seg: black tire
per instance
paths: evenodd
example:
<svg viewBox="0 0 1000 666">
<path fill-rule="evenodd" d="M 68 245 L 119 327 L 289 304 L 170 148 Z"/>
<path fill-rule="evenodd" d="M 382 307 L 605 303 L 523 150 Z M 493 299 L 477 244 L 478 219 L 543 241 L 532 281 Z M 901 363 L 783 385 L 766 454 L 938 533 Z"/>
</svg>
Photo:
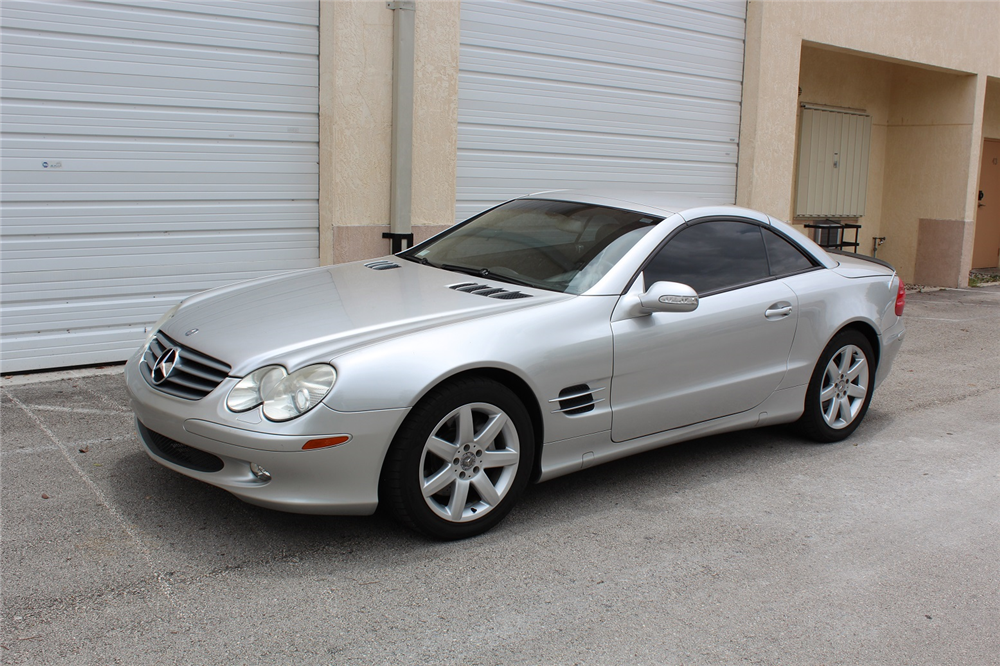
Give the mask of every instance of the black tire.
<svg viewBox="0 0 1000 666">
<path fill-rule="evenodd" d="M 447 383 L 426 396 L 408 415 L 389 449 L 383 469 L 379 502 L 398 520 L 407 526 L 431 537 L 443 540 L 463 539 L 484 533 L 501 521 L 512 508 L 528 483 L 534 459 L 534 437 L 530 416 L 518 397 L 507 387 L 490 379 L 471 377 Z"/>
<path fill-rule="evenodd" d="M 867 412 L 874 389 L 875 372 L 874 355 L 868 339 L 855 329 L 845 329 L 836 334 L 820 356 L 810 381 L 805 399 L 804 412 L 798 422 L 801 432 L 812 440 L 825 443 L 840 441 L 848 437 L 857 429 Z M 846 367 L 848 372 L 841 372 Z"/>
</svg>

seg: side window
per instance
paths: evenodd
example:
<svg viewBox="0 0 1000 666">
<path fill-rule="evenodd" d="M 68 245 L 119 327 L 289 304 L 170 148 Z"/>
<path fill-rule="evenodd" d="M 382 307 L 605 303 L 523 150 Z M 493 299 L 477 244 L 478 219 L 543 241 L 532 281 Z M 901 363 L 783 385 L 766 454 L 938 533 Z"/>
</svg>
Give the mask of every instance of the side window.
<svg viewBox="0 0 1000 666">
<path fill-rule="evenodd" d="M 769 278 L 768 262 L 760 227 L 747 223 L 731 221 L 712 221 L 694 225 L 679 232 L 658 252 L 644 270 L 645 282 L 647 286 L 657 281 L 673 281 L 689 285 L 701 295 Z"/>
<path fill-rule="evenodd" d="M 769 229 L 761 228 L 770 266 L 770 272 L 772 276 L 778 277 L 803 271 L 814 267 L 814 263 L 791 243 Z"/>
</svg>

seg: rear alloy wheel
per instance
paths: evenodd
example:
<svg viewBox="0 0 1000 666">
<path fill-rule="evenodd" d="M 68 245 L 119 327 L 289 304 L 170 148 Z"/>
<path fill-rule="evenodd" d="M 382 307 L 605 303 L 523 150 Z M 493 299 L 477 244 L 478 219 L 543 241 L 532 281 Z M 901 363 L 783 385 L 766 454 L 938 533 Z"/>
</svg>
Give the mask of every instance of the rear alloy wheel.
<svg viewBox="0 0 1000 666">
<path fill-rule="evenodd" d="M 849 436 L 859 425 L 866 413 L 872 397 L 874 376 L 873 355 L 871 345 L 861 333 L 853 330 L 846 330 L 837 334 L 821 355 L 810 382 L 805 401 L 805 411 L 799 422 L 806 434 L 813 439 L 823 442 L 839 441 Z"/>
<path fill-rule="evenodd" d="M 486 379 L 472 378 L 449 384 L 430 395 L 415 408 L 398 434 L 387 459 L 383 490 L 395 516 L 419 531 L 439 539 L 458 539 L 477 535 L 490 529 L 507 514 L 527 484 L 533 459 L 533 433 L 527 411 L 516 396 L 503 385 Z"/>
</svg>

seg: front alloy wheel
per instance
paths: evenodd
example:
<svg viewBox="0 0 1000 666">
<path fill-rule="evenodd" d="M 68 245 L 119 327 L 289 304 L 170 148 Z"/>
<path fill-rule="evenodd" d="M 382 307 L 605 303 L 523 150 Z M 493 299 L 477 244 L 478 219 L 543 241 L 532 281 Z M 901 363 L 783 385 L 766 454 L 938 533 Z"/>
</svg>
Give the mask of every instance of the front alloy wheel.
<svg viewBox="0 0 1000 666">
<path fill-rule="evenodd" d="M 484 403 L 472 403 L 463 405 L 453 410 L 439 422 L 425 442 L 420 464 L 419 479 L 423 498 L 429 508 L 442 519 L 453 522 L 467 522 L 483 516 L 498 506 L 513 486 L 520 461 L 520 446 L 517 432 L 509 416 L 495 405 Z"/>
<path fill-rule="evenodd" d="M 448 384 L 431 393 L 415 407 L 398 433 L 387 456 L 380 492 L 383 501 L 397 519 L 430 536 L 443 539 L 458 539 L 477 535 L 490 529 L 508 513 L 527 484 L 533 462 L 534 438 L 529 415 L 517 396 L 502 384 L 483 378 L 466 378 Z"/>
</svg>

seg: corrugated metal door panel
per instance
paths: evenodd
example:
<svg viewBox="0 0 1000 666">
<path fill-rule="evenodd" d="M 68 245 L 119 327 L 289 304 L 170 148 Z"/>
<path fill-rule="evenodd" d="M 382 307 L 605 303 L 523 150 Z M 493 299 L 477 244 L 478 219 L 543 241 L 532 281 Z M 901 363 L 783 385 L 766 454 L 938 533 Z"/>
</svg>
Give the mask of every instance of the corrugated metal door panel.
<svg viewBox="0 0 1000 666">
<path fill-rule="evenodd" d="M 198 290 L 202 284 L 212 287 L 257 277 L 262 270 L 271 273 L 313 266 L 311 262 L 302 259 L 297 264 L 284 259 L 256 262 L 252 271 L 246 269 L 245 264 L 234 262 L 192 266 L 187 274 L 174 276 L 168 281 L 164 280 L 163 266 L 151 265 L 138 269 L 134 267 L 100 267 L 87 270 L 87 280 L 79 280 L 79 270 L 56 270 L 38 274 L 20 273 L 19 280 L 9 283 L 18 285 L 18 292 L 5 299 L 10 307 L 46 301 L 89 299 L 93 301 L 114 296 L 130 297 L 135 294 L 135 286 L 143 287 L 141 293 L 150 298 L 161 298 Z"/>
<path fill-rule="evenodd" d="M 315 36 L 318 22 L 304 25 L 295 21 L 287 21 L 280 12 L 281 7 L 315 3 L 276 0 L 272 5 L 278 17 L 267 21 L 247 17 L 239 8 L 242 2 L 228 3 L 229 10 L 225 16 L 188 12 L 168 2 L 160 3 L 158 8 L 144 7 L 127 2 L 113 3 L 55 0 L 5 0 L 3 7 L 4 23 L 12 29 L 66 34 L 72 38 L 91 37 L 110 37 L 122 39 L 231 48 L 248 51 L 267 51 L 315 55 L 318 51 L 318 41 Z M 211 6 L 203 5 L 203 11 L 207 12 Z"/>
<path fill-rule="evenodd" d="M 558 0 L 506 1 L 468 0 L 462 4 L 459 100 L 457 221 L 507 198 L 543 189 L 606 186 L 679 192 L 734 201 L 745 29 L 745 2 L 599 1 L 569 4 Z"/>
<path fill-rule="evenodd" d="M 76 3 L 10 0 L 3 5 L 3 117 L 2 252 L 3 301 L 0 334 L 5 372 L 122 360 L 141 342 L 146 326 L 180 298 L 206 288 L 318 264 L 318 3 L 148 0 Z"/>
<path fill-rule="evenodd" d="M 708 0 L 700 2 L 690 0 L 682 3 L 669 3 L 671 6 L 660 11 L 650 11 L 648 2 L 630 2 L 591 3 L 586 9 L 592 13 L 633 20 L 645 24 L 660 25 L 670 28 L 704 33 L 708 35 L 722 36 L 743 41 L 745 33 L 745 2 L 720 3 L 716 0 Z M 564 0 L 535 0 L 536 4 L 563 7 L 567 4 Z"/>
<path fill-rule="evenodd" d="M 91 77 L 86 85 L 80 85 L 78 75 L 53 70 L 33 72 L 34 80 L 21 80 L 18 85 L 23 96 L 30 95 L 33 100 L 61 101 L 71 97 L 79 102 L 130 103 L 137 97 L 143 97 L 154 103 L 190 108 L 229 109 L 242 109 L 251 104 L 262 110 L 300 112 L 311 113 L 314 108 L 303 95 L 311 91 L 306 87 L 255 85 L 252 93 L 238 93 L 232 89 L 246 86 L 233 85 L 223 81 L 216 85 L 204 80 L 175 80 L 165 77 L 154 78 L 128 75 Z M 4 74 L 13 77 L 16 73 L 5 69 Z"/>
<path fill-rule="evenodd" d="M 113 233 L 250 230 L 255 229 L 283 229 L 292 230 L 309 226 L 317 219 L 318 207 L 317 202 L 303 201 L 254 201 L 250 203 L 206 202 L 184 202 L 165 208 L 157 202 L 141 204 L 126 202 L 104 202 L 93 204 L 72 203 L 36 204 L 11 204 L 4 209 L 12 217 L 4 222 L 3 232 L 6 239 L 38 234 L 40 223 L 48 235 L 80 232 L 80 219 L 85 219 L 89 233 Z"/>
<path fill-rule="evenodd" d="M 597 54 L 601 61 L 636 66 L 651 63 L 677 71 L 685 71 L 702 76 L 704 65 L 729 72 L 726 62 L 742 62 L 744 29 L 741 18 L 735 20 L 718 15 L 720 29 L 695 30 L 685 27 L 680 15 L 684 10 L 673 4 L 654 2 L 620 2 L 556 3 L 474 0 L 468 14 L 462 17 L 462 30 L 469 29 L 469 43 L 479 42 L 488 47 L 496 44 L 495 36 L 512 45 L 530 48 L 531 52 L 555 55 L 570 53 L 579 60 Z M 623 8 L 641 10 L 643 16 L 637 20 L 618 16 Z M 732 29 L 726 34 L 726 24 Z"/>
<path fill-rule="evenodd" d="M 795 213 L 796 217 L 824 218 L 857 218 L 864 215 L 865 210 L 871 130 L 871 117 L 865 113 L 804 106 L 801 111 Z"/>
<path fill-rule="evenodd" d="M 267 21 L 278 21 L 284 23 L 298 23 L 306 25 L 318 25 L 319 5 L 314 2 L 284 2 L 276 5 L 273 1 L 258 2 L 254 0 L 197 0 L 196 2 L 180 0 L 102 0 L 106 3 L 155 9 L 177 9 L 192 14 L 202 13 L 217 16 L 230 16 L 238 18 L 255 19 Z"/>
</svg>

